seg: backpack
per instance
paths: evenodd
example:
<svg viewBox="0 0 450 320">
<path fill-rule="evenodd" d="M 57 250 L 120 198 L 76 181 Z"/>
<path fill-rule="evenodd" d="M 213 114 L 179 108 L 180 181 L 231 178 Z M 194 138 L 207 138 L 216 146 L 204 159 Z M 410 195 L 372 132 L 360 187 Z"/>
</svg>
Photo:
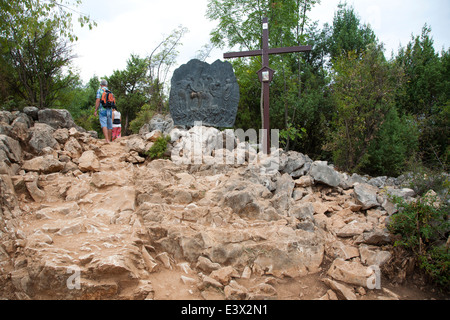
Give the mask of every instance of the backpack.
<svg viewBox="0 0 450 320">
<path fill-rule="evenodd" d="M 104 108 L 112 108 L 116 103 L 114 94 L 109 90 L 105 89 L 104 88 L 100 102 Z"/>
</svg>

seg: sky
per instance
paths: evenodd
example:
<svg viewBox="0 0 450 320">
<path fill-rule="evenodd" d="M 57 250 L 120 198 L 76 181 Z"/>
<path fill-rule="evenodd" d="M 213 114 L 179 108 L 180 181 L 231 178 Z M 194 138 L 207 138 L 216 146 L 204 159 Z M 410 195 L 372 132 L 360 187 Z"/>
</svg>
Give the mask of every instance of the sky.
<svg viewBox="0 0 450 320">
<path fill-rule="evenodd" d="M 131 54 L 136 54 L 142 57 L 149 55 L 158 44 L 175 29 L 181 25 L 189 30 L 181 41 L 184 45 L 179 48 L 179 54 L 175 68 L 195 58 L 201 48 L 209 42 L 210 33 L 219 22 L 207 20 L 206 15 L 208 0 L 125 0 L 83 0 L 82 4 L 77 10 L 88 15 L 98 23 L 91 31 L 87 27 L 81 28 L 75 21 L 73 30 L 79 39 L 74 45 L 74 53 L 78 56 L 73 62 L 85 84 L 94 75 L 99 77 L 110 76 L 114 70 L 123 70 Z M 425 23 L 431 26 L 435 49 L 440 52 L 443 48 L 447 50 L 450 44 L 450 1 L 446 0 L 347 0 L 348 4 L 353 6 L 363 23 L 370 23 L 380 42 L 384 42 L 387 57 L 391 56 L 392 51 L 396 54 L 400 46 L 406 46 L 412 35 L 419 36 Z M 314 7 L 308 16 L 314 21 L 318 21 L 321 28 L 324 23 L 332 24 L 334 14 L 341 0 L 321 0 L 321 4 Z M 223 53 L 230 50 L 226 48 L 223 50 L 215 49 L 206 61 L 211 63 L 218 59 L 223 60 Z"/>
</svg>

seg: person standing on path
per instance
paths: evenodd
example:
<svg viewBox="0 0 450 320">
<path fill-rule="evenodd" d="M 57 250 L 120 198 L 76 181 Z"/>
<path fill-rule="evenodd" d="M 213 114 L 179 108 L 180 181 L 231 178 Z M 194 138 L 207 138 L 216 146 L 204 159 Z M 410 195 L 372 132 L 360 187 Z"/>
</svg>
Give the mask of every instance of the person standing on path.
<svg viewBox="0 0 450 320">
<path fill-rule="evenodd" d="M 116 109 L 118 108 L 114 106 L 113 108 L 112 106 L 112 117 L 113 121 L 112 128 L 113 126 L 112 133 L 112 141 L 116 140 L 116 139 L 121 137 L 121 113 Z"/>
<path fill-rule="evenodd" d="M 102 95 L 107 89 L 108 84 L 106 80 L 101 80 L 101 86 L 97 92 L 96 97 L 96 102 L 94 116 L 97 116 L 97 111 L 99 114 L 99 118 L 101 127 L 107 143 L 111 143 L 112 130 L 113 126 L 112 125 L 112 108 L 105 108 L 101 102 Z"/>
</svg>

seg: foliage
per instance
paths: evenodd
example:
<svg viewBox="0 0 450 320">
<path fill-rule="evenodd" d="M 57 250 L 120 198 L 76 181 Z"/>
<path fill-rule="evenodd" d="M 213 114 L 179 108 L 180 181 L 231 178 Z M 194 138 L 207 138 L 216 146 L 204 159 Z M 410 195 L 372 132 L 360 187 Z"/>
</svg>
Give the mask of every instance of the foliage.
<svg viewBox="0 0 450 320">
<path fill-rule="evenodd" d="M 146 61 L 147 60 L 136 55 L 131 55 L 127 62 L 126 70 L 115 70 L 112 75 L 108 79 L 108 88 L 115 94 L 117 109 L 121 112 L 123 121 L 123 132 L 127 133 L 130 119 L 134 119 L 141 106 L 147 101 L 146 92 L 148 85 L 146 75 L 148 66 Z"/>
<path fill-rule="evenodd" d="M 433 106 L 437 104 L 445 103 L 449 97 L 449 93 L 441 97 L 441 85 L 443 82 L 443 77 L 441 65 L 441 61 L 433 46 L 433 40 L 430 36 L 431 30 L 426 24 L 422 30 L 422 34 L 412 38 L 405 48 L 400 49 L 396 58 L 397 63 L 404 69 L 405 75 L 407 80 L 404 85 L 402 90 L 398 92 L 397 98 L 399 103 L 402 107 L 402 111 L 421 116 L 430 116 L 433 112 Z"/>
<path fill-rule="evenodd" d="M 301 129 L 292 126 L 292 124 L 289 124 L 287 128 L 281 131 L 280 131 L 279 135 L 280 141 L 281 146 L 287 147 L 287 141 L 292 140 L 298 139 L 302 139 L 306 133 L 306 129 L 304 128 L 299 128 Z"/>
<path fill-rule="evenodd" d="M 444 197 L 450 188 L 450 184 L 449 175 L 445 173 L 440 170 L 431 169 L 425 166 L 421 163 L 420 158 L 415 157 L 411 158 L 410 162 L 407 167 L 407 174 L 405 174 L 406 178 L 405 186 L 406 186 L 414 190 L 415 193 L 420 196 L 424 195 L 429 190 L 433 190 Z"/>
<path fill-rule="evenodd" d="M 188 31 L 189 30 L 181 25 L 175 29 L 166 37 L 160 42 L 148 57 L 147 60 L 149 71 L 148 79 L 149 87 L 149 93 L 151 97 L 151 103 L 157 106 L 157 110 L 159 113 L 163 112 L 165 105 L 164 101 L 166 92 L 167 79 L 169 72 L 176 62 L 176 59 L 179 53 L 178 48 L 182 45 L 181 40 Z"/>
<path fill-rule="evenodd" d="M 71 52 L 71 48 L 66 41 L 59 39 L 54 29 L 47 30 L 38 30 L 33 34 L 26 38 L 8 40 L 4 38 L 0 40 L 0 46 L 3 50 L 3 61 L 10 66 L 7 78 L 15 95 L 22 98 L 29 104 L 38 106 L 40 108 L 55 106 L 60 90 L 74 85 L 75 78 L 70 69 L 64 72 L 70 65 L 73 56 Z M 20 83 L 20 86 L 14 85 Z"/>
<path fill-rule="evenodd" d="M 0 34 L 7 39 L 24 39 L 38 30 L 46 30 L 53 29 L 58 31 L 60 37 L 69 39 L 72 42 L 78 39 L 73 30 L 72 22 L 74 13 L 78 14 L 78 21 L 82 27 L 86 25 L 91 29 L 98 24 L 88 16 L 77 13 L 76 8 L 82 4 L 82 0 L 50 0 L 46 1 L 32 0 L 26 0 L 6 1 L 2 0 L 0 3 L 0 21 L 3 21 L 0 25 Z"/>
<path fill-rule="evenodd" d="M 139 133 L 139 132 L 143 125 L 150 122 L 150 121 L 155 114 L 155 108 L 148 104 L 144 104 L 141 108 L 137 115 L 135 119 L 130 122 L 130 127 L 131 131 L 135 134 Z"/>
<path fill-rule="evenodd" d="M 391 232 L 401 236 L 401 239 L 396 241 L 394 245 L 404 247 L 412 251 L 418 259 L 419 267 L 424 270 L 431 280 L 447 289 L 450 289 L 450 256 L 448 250 L 444 245 L 450 231 L 450 223 L 448 219 L 449 212 L 448 193 L 441 199 L 430 195 L 426 195 L 414 201 L 409 203 L 400 198 L 395 198 L 394 201 L 399 208 L 399 212 L 393 216 L 388 227 Z"/>
<path fill-rule="evenodd" d="M 428 167 L 438 167 L 445 170 L 449 164 L 449 131 L 450 124 L 449 120 L 450 90 L 450 50 L 442 51 L 441 56 L 435 51 L 431 34 L 431 28 L 425 24 L 421 36 L 412 37 L 406 47 L 400 49 L 395 61 L 404 69 L 406 80 L 404 84 L 397 93 L 396 98 L 399 109 L 402 113 L 413 115 L 417 120 L 421 134 L 419 138 L 419 149 L 422 160 Z"/>
<path fill-rule="evenodd" d="M 409 161 L 417 149 L 419 132 L 418 127 L 412 116 L 399 116 L 396 108 L 392 108 L 387 113 L 385 119 L 380 128 L 375 139 L 371 143 L 367 152 L 368 154 L 367 164 L 362 167 L 361 171 L 373 176 L 386 175 L 396 177 L 402 174 Z"/>
<path fill-rule="evenodd" d="M 95 108 L 95 107 L 89 108 L 91 109 L 81 111 L 78 116 L 74 118 L 75 123 L 83 128 L 88 131 L 96 131 L 98 134 L 99 138 L 103 138 L 103 132 L 99 122 L 98 118 L 93 115 Z"/>
<path fill-rule="evenodd" d="M 6 103 L 11 99 L 20 100 L 27 104 L 35 105 L 40 108 L 55 107 L 61 90 L 73 86 L 76 78 L 70 68 L 71 61 L 73 57 L 70 43 L 77 39 L 73 31 L 72 21 L 74 9 L 81 4 L 81 0 L 74 1 L 60 0 L 51 0 L 43 2 L 36 0 L 0 1 L 0 56 L 0 61 L 3 66 L 0 70 L 0 103 Z M 86 24 L 91 28 L 96 24 L 84 15 L 80 15 L 78 21 L 82 26 Z"/>
<path fill-rule="evenodd" d="M 170 141 L 170 136 L 165 136 L 167 137 L 161 137 L 157 138 L 153 146 L 147 151 L 146 155 L 150 157 L 152 160 L 157 159 L 163 158 L 164 154 L 167 150 L 167 145 Z"/>
<path fill-rule="evenodd" d="M 367 162 L 369 156 L 368 152 L 370 145 L 376 138 L 386 116 L 393 107 L 395 89 L 400 83 L 399 71 L 384 58 L 381 46 L 370 46 L 360 56 L 355 52 L 351 52 L 346 56 L 341 56 L 334 61 L 333 66 L 335 72 L 333 88 L 336 107 L 335 116 L 333 121 L 334 129 L 330 136 L 330 142 L 326 147 L 333 151 L 333 155 L 336 165 L 347 171 L 359 171 Z"/>
<path fill-rule="evenodd" d="M 377 42 L 375 34 L 369 25 L 363 24 L 362 25 L 359 17 L 352 6 L 348 7 L 346 3 L 339 3 L 337 11 L 334 16 L 332 32 L 328 42 L 329 51 L 333 60 L 341 56 L 345 56 L 352 52 L 359 56 L 365 51 L 367 46 Z"/>
</svg>

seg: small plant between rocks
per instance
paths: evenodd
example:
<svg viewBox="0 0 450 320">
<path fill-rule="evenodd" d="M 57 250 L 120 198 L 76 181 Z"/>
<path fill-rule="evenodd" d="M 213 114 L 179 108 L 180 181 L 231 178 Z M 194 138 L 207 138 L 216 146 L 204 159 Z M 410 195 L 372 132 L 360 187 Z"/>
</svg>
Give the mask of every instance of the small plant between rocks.
<svg viewBox="0 0 450 320">
<path fill-rule="evenodd" d="M 167 146 L 170 141 L 170 136 L 167 136 L 163 137 L 158 137 L 155 142 L 153 146 L 146 152 L 146 156 L 150 157 L 151 160 L 164 158 L 164 155 L 167 150 Z"/>
</svg>

